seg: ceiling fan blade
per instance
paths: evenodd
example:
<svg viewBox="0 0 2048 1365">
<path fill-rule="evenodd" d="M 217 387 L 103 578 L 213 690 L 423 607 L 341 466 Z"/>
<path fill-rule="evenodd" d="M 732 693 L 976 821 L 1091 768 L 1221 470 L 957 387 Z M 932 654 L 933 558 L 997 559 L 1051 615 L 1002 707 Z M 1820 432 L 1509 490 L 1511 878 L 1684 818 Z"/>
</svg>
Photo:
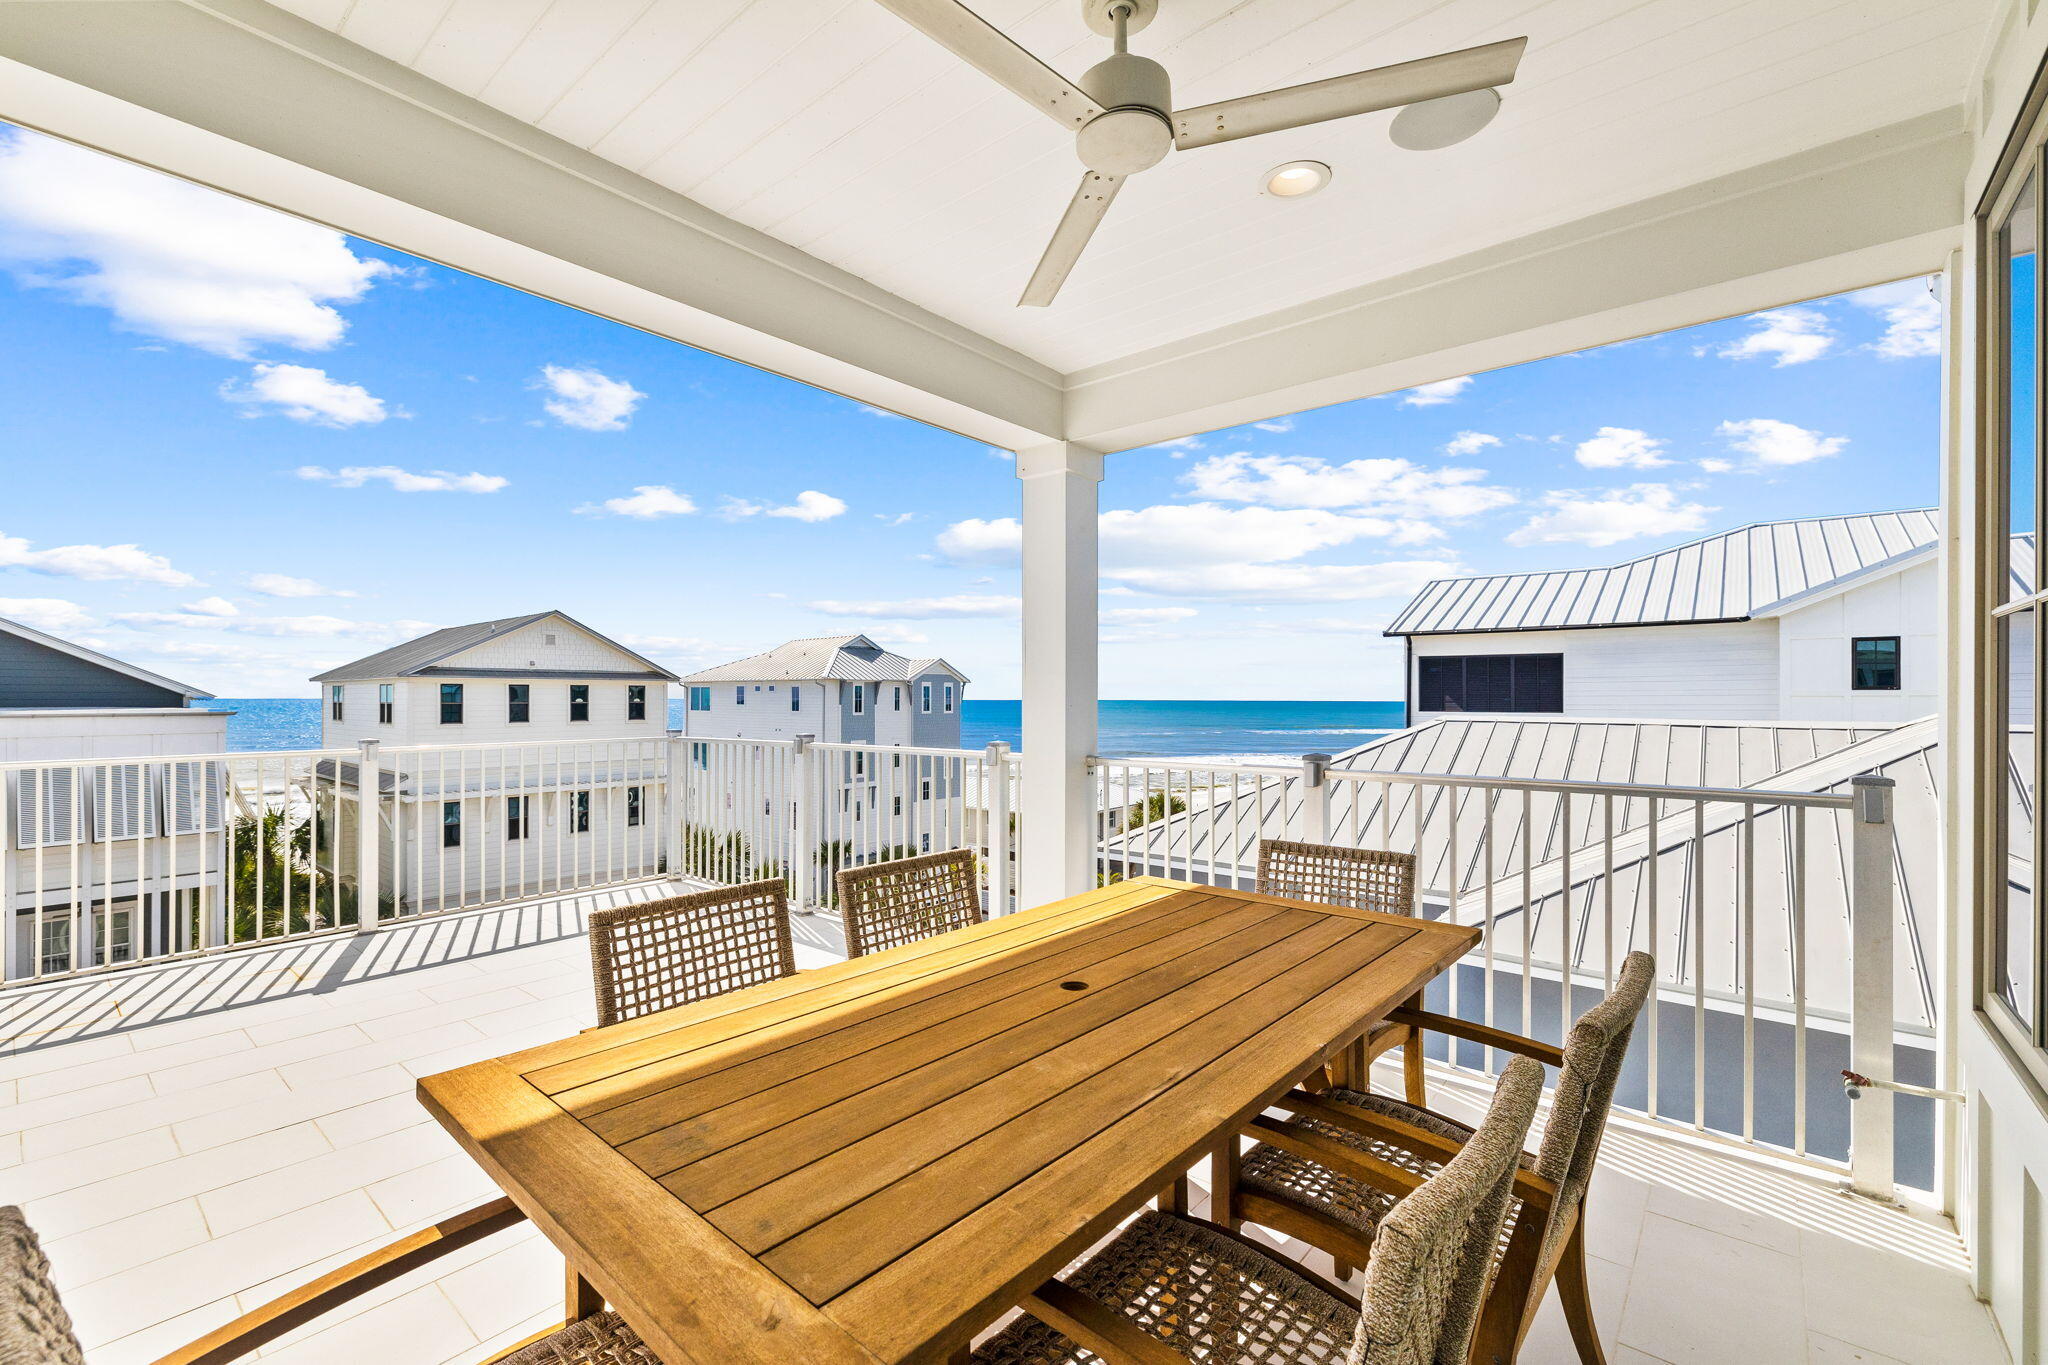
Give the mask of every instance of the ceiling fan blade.
<svg viewBox="0 0 2048 1365">
<path fill-rule="evenodd" d="M 956 0 L 877 0 L 878 3 L 962 59 L 1068 128 L 1076 128 L 1103 111 L 1100 106 L 1074 85 Z"/>
<path fill-rule="evenodd" d="M 1173 117 L 1176 147 L 1186 150 L 1344 117 L 1503 85 L 1512 81 L 1528 38 L 1521 37 L 1408 62 L 1177 111 Z"/>
<path fill-rule="evenodd" d="M 1051 304 L 1109 208 L 1125 178 L 1092 172 L 1086 173 L 1019 301 L 1019 306 L 1043 307 Z"/>
</svg>

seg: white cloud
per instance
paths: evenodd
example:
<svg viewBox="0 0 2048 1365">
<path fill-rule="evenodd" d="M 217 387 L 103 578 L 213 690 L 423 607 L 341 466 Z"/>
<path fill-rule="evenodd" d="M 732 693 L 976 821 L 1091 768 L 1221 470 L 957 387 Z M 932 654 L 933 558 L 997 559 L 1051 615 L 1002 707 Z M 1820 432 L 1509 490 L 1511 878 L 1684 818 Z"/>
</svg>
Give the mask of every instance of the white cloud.
<svg viewBox="0 0 2048 1365">
<path fill-rule="evenodd" d="M 839 498 L 814 490 L 805 490 L 799 494 L 794 502 L 783 506 L 774 506 L 733 497 L 726 498 L 718 513 L 723 519 L 736 521 L 762 515 L 814 523 L 832 519 L 847 511 L 847 504 Z"/>
<path fill-rule="evenodd" d="M 917 514 L 912 511 L 895 514 L 878 513 L 874 514 L 875 519 L 882 522 L 884 526 L 892 528 L 904 525 L 916 519 Z"/>
<path fill-rule="evenodd" d="M 1746 419 L 1720 422 L 1716 432 L 1729 440 L 1730 447 L 1753 455 L 1762 465 L 1777 466 L 1797 465 L 1838 454 L 1849 438 L 1836 436 L 1822 436 L 1819 432 L 1775 419 Z"/>
<path fill-rule="evenodd" d="M 341 340 L 348 323 L 334 306 L 358 301 L 379 277 L 398 272 L 386 262 L 353 254 L 344 235 L 202 187 L 39 135 L 0 136 L 0 253 L 26 282 L 62 291 L 82 303 L 107 308 L 122 329 L 244 360 L 264 344 L 323 350 Z"/>
<path fill-rule="evenodd" d="M 236 617 L 241 613 L 235 603 L 219 596 L 208 596 L 182 606 L 184 612 L 213 617 Z"/>
<path fill-rule="evenodd" d="M 553 395 L 543 403 L 545 411 L 565 425 L 591 431 L 624 430 L 631 415 L 646 395 L 625 381 L 609 377 L 593 368 L 574 368 L 548 364 L 535 384 Z"/>
<path fill-rule="evenodd" d="M 82 544 L 34 550 L 30 541 L 0 533 L 0 568 L 19 568 L 34 573 L 98 581 L 127 581 L 155 583 L 174 588 L 196 585 L 196 577 L 175 569 L 165 557 L 142 550 L 135 543 L 107 546 Z"/>
<path fill-rule="evenodd" d="M 1468 430 L 1459 432 L 1441 448 L 1444 455 L 1456 457 L 1473 454 L 1488 447 L 1498 446 L 1502 443 L 1499 437 L 1491 434 Z"/>
<path fill-rule="evenodd" d="M 1851 302 L 1879 314 L 1887 324 L 1886 332 L 1868 348 L 1882 357 L 1890 359 L 1937 356 L 1941 353 L 1942 306 L 1929 278 L 1914 278 L 1863 290 L 1849 296 Z"/>
<path fill-rule="evenodd" d="M 380 622 L 359 622 L 322 614 L 295 616 L 224 616 L 187 609 L 175 612 L 135 612 L 114 614 L 113 621 L 140 628 L 205 629 L 268 637 L 292 638 L 355 637 L 396 638 L 417 634 L 432 627 L 427 623 L 416 621 Z"/>
<path fill-rule="evenodd" d="M 878 617 L 895 617 L 917 619 L 1012 617 L 1019 613 L 1022 601 L 1015 596 L 995 595 L 956 594 L 947 596 L 889 600 L 822 600 L 809 602 L 811 609 L 835 616 Z"/>
<path fill-rule="evenodd" d="M 1243 452 L 1206 458 L 1189 470 L 1182 480 L 1202 497 L 1282 508 L 1341 508 L 1391 517 L 1463 517 L 1498 508 L 1516 501 L 1511 491 L 1485 484 L 1487 470 L 1466 467 L 1427 469 L 1399 458 L 1365 458 L 1334 465 L 1315 457 L 1253 455 Z"/>
<path fill-rule="evenodd" d="M 1587 468 L 1651 468 L 1670 464 L 1660 453 L 1666 444 L 1662 439 L 1651 437 L 1643 430 L 1604 426 L 1599 428 L 1593 437 L 1578 444 L 1575 450 L 1576 461 Z"/>
<path fill-rule="evenodd" d="M 930 637 L 925 633 L 905 625 L 884 623 L 871 626 L 864 632 L 870 639 L 885 646 L 902 646 L 925 645 L 930 643 Z"/>
<path fill-rule="evenodd" d="M 665 485 L 641 485 L 634 488 L 631 496 L 614 497 L 597 504 L 578 507 L 577 512 L 594 515 L 607 514 L 645 520 L 651 520 L 694 513 L 697 509 L 693 499 Z"/>
<path fill-rule="evenodd" d="M 1423 384 L 1407 391 L 1401 399 L 1402 406 L 1434 406 L 1453 402 L 1473 381 L 1473 377 L 1468 375 Z"/>
<path fill-rule="evenodd" d="M 1723 346 L 1715 353 L 1723 358 L 1742 360 L 1772 358 L 1774 366 L 1782 367 L 1813 361 L 1831 349 L 1834 337 L 1825 314 L 1814 308 L 1785 308 L 1753 314 L 1756 329 L 1745 337 Z"/>
<path fill-rule="evenodd" d="M 903 420 L 903 415 L 877 406 L 865 403 L 857 403 L 859 410 L 869 415 L 880 418 L 895 420 Z"/>
<path fill-rule="evenodd" d="M 373 481 L 387 482 L 394 491 L 406 493 L 448 491 L 480 494 L 498 492 L 510 482 L 506 477 L 476 473 L 460 474 L 449 471 L 411 472 L 395 466 L 353 466 L 332 470 L 314 464 L 297 468 L 296 476 L 307 481 L 329 482 L 341 487 L 357 488 Z"/>
<path fill-rule="evenodd" d="M 1253 423 L 1258 430 L 1273 433 L 1285 433 L 1290 432 L 1294 429 L 1295 423 L 1294 418 L 1286 417 Z"/>
<path fill-rule="evenodd" d="M 1178 451 L 1190 451 L 1204 448 L 1204 441 L 1198 436 L 1186 436 L 1156 443 L 1147 449 Z"/>
<path fill-rule="evenodd" d="M 1143 592 L 1177 597 L 1252 603 L 1280 603 L 1352 600 L 1411 596 L 1429 581 L 1459 572 L 1455 561 L 1399 561 L 1369 565 L 1221 564 L 1190 567 L 1108 571 L 1108 576 Z"/>
<path fill-rule="evenodd" d="M 239 387 L 231 380 L 223 384 L 218 392 L 228 402 L 249 406 L 248 416 L 258 416 L 265 406 L 293 420 L 333 427 L 381 423 L 388 414 L 384 402 L 360 386 L 333 380 L 321 369 L 299 365 L 259 363 L 253 366 L 249 380 Z"/>
<path fill-rule="evenodd" d="M 1566 542 L 1602 548 L 1634 538 L 1704 530 L 1707 515 L 1718 508 L 1680 501 L 1678 492 L 1667 484 L 1639 483 L 1626 488 L 1599 492 L 1562 490 L 1544 495 L 1545 510 L 1507 537 L 1508 543 L 1518 546 Z"/>
<path fill-rule="evenodd" d="M 94 624 L 94 618 L 76 603 L 60 598 L 0 598 L 0 616 L 38 630 L 57 633 L 88 628 Z"/>
<path fill-rule="evenodd" d="M 314 580 L 277 573 L 255 573 L 247 576 L 245 582 L 249 589 L 261 595 L 282 598 L 298 598 L 322 596 L 353 597 L 358 595 L 352 591 L 325 587 Z"/>
<path fill-rule="evenodd" d="M 1100 619 L 1103 624 L 1126 625 L 1162 624 L 1190 619 L 1200 614 L 1196 609 L 1185 607 L 1135 607 L 1109 609 L 1100 611 Z"/>
<path fill-rule="evenodd" d="M 1264 562 L 1297 559 L 1312 552 L 1365 539 L 1390 538 L 1399 528 L 1398 522 L 1378 517 L 1349 516 L 1318 509 L 1230 508 L 1211 503 L 1163 504 L 1140 509 L 1107 511 L 1099 517 L 1100 553 L 1105 566 L 1203 565 L 1229 561 Z M 1012 517 L 991 520 L 973 519 L 952 524 L 936 540 L 941 553 L 956 561 L 1008 562 L 1016 558 L 1021 545 L 1021 525 Z"/>
<path fill-rule="evenodd" d="M 1732 461 L 1712 457 L 1701 459 L 1698 463 L 1700 468 L 1707 473 L 1717 474 L 1731 472 L 1735 467 Z"/>
</svg>

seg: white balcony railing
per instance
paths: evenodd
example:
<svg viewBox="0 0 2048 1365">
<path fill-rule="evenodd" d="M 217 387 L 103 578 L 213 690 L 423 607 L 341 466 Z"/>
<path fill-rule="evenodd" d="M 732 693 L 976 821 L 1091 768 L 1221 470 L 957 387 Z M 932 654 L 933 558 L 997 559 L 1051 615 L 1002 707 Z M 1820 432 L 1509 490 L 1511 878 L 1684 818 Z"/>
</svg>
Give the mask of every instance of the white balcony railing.
<svg viewBox="0 0 2048 1365">
<path fill-rule="evenodd" d="M 1167 760 L 1096 760 L 1098 879 L 1150 874 L 1248 889 L 1255 882 L 1260 839 L 1282 838 L 1415 854 L 1422 913 L 1482 928 L 1480 948 L 1428 988 L 1428 1007 L 1559 1044 L 1574 1018 L 1608 988 L 1628 951 L 1645 948 L 1658 958 L 1658 1003 L 1640 1026 L 1616 1102 L 1643 1119 L 1841 1170 L 1860 1188 L 1890 1194 L 1895 1160 L 1908 1180 L 1931 1186 L 1936 1128 L 1930 1099 L 1898 1100 L 1880 1089 L 1851 1104 L 1839 1073 L 1934 1082 L 1933 1023 L 1911 973 L 1894 972 L 1895 866 L 1933 851 L 1896 846 L 1888 777 L 1851 777 L 1820 790 L 1715 789 L 1348 771 L 1314 755 L 1299 766 L 1183 765 Z M 1489 1049 L 1435 1039 L 1433 1061 L 1485 1073 L 1507 1060 Z"/>
</svg>

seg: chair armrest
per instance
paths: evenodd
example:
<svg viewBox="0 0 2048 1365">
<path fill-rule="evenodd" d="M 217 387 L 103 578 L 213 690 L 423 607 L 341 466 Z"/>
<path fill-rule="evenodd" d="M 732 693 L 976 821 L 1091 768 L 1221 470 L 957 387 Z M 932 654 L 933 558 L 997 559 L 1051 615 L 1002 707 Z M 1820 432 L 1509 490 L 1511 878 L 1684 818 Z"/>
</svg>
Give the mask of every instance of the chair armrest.
<svg viewBox="0 0 2048 1365">
<path fill-rule="evenodd" d="M 1561 1068 L 1564 1063 L 1563 1051 L 1557 1047 L 1502 1030 L 1451 1016 L 1399 1006 L 1386 1016 L 1390 1021 L 1406 1024 L 1416 1029 L 1440 1032 L 1519 1055 L 1527 1056 L 1551 1066 Z"/>
<path fill-rule="evenodd" d="M 1315 1162 L 1337 1173 L 1397 1197 L 1403 1197 L 1425 1183 L 1422 1176 L 1354 1149 L 1321 1134 L 1292 1128 L 1262 1114 L 1253 1119 L 1244 1131 L 1259 1140 Z"/>
<path fill-rule="evenodd" d="M 156 1365 L 216 1365 L 239 1358 L 373 1288 L 484 1237 L 523 1221 L 525 1215 L 507 1198 L 501 1197 L 397 1240 L 245 1314 L 199 1339 L 162 1357 Z"/>
<path fill-rule="evenodd" d="M 1186 1357 L 1140 1329 L 1126 1317 L 1056 1279 L 1048 1281 L 1025 1298 L 1022 1308 L 1112 1365 L 1187 1365 Z"/>
<path fill-rule="evenodd" d="M 1447 1162 L 1461 1151 L 1463 1144 L 1459 1141 L 1388 1116 L 1301 1091 L 1293 1091 L 1277 1102 L 1292 1109 L 1298 1114 L 1310 1115 L 1333 1126 L 1367 1137 L 1389 1142 L 1413 1152 Z"/>
</svg>

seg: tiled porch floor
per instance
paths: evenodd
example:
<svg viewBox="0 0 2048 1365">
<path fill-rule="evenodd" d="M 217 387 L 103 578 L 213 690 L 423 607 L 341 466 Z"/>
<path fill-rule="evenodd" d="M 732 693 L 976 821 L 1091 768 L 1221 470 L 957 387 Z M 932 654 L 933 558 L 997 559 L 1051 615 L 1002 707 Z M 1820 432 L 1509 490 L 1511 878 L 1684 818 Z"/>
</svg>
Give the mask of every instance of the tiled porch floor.
<svg viewBox="0 0 2048 1365">
<path fill-rule="evenodd" d="M 412 1098 L 417 1077 L 573 1032 L 592 1021 L 583 917 L 597 896 L 422 922 L 369 936 L 235 955 L 0 996 L 0 1202 L 22 1203 L 43 1238 L 93 1365 L 143 1363 L 276 1294 L 410 1230 L 496 1193 Z M 1958 1243 L 1947 1227 L 1852 1200 L 1803 1175 L 1620 1127 L 1609 1135 L 1588 1221 L 1596 1311 L 1614 1365 L 1648 1362 L 2002 1362 L 2008 1358 L 1984 1308 L 1969 1294 Z M 381 1290 L 270 1349 L 268 1359 L 303 1362 L 378 1360 L 407 1365 L 474 1361 L 559 1319 L 562 1263 L 535 1231 L 525 1228 L 490 1239 Z M 1531 1363 L 1576 1360 L 1553 1300 L 1522 1356 Z M 839 954 L 835 925 L 799 917 L 799 963 L 816 966 Z M 1433 1093 L 1450 1110 L 1478 1093 L 1438 1078 Z"/>
</svg>

